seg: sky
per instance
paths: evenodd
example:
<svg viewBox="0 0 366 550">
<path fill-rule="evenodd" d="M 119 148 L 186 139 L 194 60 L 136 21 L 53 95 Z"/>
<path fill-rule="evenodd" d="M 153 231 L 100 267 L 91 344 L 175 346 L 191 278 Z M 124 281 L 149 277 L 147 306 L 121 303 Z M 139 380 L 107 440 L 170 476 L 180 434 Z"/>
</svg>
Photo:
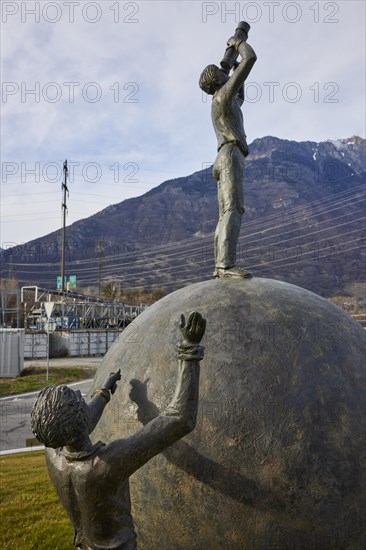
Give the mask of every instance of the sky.
<svg viewBox="0 0 366 550">
<path fill-rule="evenodd" d="M 365 5 L 364 1 L 256 1 L 236 2 L 162 1 L 1 1 L 1 62 L 2 82 L 1 107 L 1 223 L 0 246 L 7 249 L 61 228 L 63 160 L 69 160 L 67 225 L 130 197 L 139 196 L 166 180 L 188 175 L 215 162 L 216 144 L 210 113 L 211 99 L 198 88 L 199 75 L 207 64 L 220 64 L 229 37 L 233 35 L 238 21 L 246 20 L 251 26 L 248 41 L 257 54 L 257 61 L 246 83 L 246 98 L 243 111 L 248 142 L 267 135 L 298 141 L 322 141 L 359 135 L 365 138 Z"/>
</svg>

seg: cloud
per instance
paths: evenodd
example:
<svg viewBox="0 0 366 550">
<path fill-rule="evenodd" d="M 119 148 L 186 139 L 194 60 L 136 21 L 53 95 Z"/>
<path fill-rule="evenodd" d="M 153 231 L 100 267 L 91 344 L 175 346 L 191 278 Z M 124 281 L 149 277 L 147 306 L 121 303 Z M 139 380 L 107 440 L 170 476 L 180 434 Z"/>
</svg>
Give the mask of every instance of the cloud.
<svg viewBox="0 0 366 550">
<path fill-rule="evenodd" d="M 20 12 L 9 16 L 3 26 L 3 81 L 19 89 L 3 101 L 3 162 L 23 163 L 61 162 L 65 157 L 81 162 L 76 187 L 70 186 L 70 218 L 85 217 L 111 203 L 142 193 L 164 180 L 185 175 L 201 168 L 203 164 L 214 160 L 216 145 L 210 118 L 210 98 L 206 98 L 198 88 L 199 73 L 211 62 L 218 64 L 224 53 L 227 41 L 244 12 L 251 17 L 250 42 L 259 57 L 246 86 L 251 95 L 243 107 L 246 131 L 249 141 L 266 134 L 289 139 L 318 141 L 364 133 L 364 2 L 289 2 L 285 3 L 241 2 L 118 2 L 105 0 L 101 2 L 81 2 L 75 8 L 73 23 L 66 2 L 57 2 L 60 9 L 50 7 L 43 13 L 45 3 L 41 3 L 40 22 L 36 23 L 33 16 Z M 45 180 L 21 182 L 21 168 L 2 186 L 3 204 L 12 218 L 4 218 L 2 240 L 28 240 L 58 227 L 60 195 L 47 202 L 47 195 L 41 196 L 52 185 Z M 102 179 L 94 184 L 84 178 L 82 164 L 96 161 L 102 168 Z M 28 194 L 30 189 L 46 200 L 40 214 L 30 215 L 36 208 Z M 138 164 L 137 182 L 125 182 L 128 162 Z M 100 196 L 77 204 L 72 202 L 73 193 L 89 193 Z M 116 185 L 111 167 L 116 164 L 124 177 Z M 34 2 L 18 2 L 19 6 L 33 7 Z M 240 9 L 240 14 L 227 13 L 233 6 Z M 301 91 L 299 101 L 292 101 L 297 89 Z M 14 193 L 18 196 L 16 209 L 12 203 Z M 59 13 L 60 21 L 49 23 Z M 36 97 L 26 92 L 36 88 Z M 89 22 L 99 14 L 101 18 L 94 23 Z M 54 183 L 51 190 L 59 191 L 58 184 Z M 59 101 L 51 100 L 60 92 Z"/>
</svg>

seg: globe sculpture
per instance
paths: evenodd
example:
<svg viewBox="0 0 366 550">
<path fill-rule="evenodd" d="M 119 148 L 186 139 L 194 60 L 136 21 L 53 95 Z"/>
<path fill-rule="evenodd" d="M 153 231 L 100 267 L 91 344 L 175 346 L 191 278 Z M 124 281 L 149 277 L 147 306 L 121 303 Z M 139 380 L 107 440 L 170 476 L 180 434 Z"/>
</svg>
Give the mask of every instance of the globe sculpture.
<svg viewBox="0 0 366 550">
<path fill-rule="evenodd" d="M 365 548 L 365 508 L 365 330 L 343 311 L 328 301 L 302 288 L 270 279 L 247 279 L 214 279 L 185 287 L 165 297 L 146 310 L 124 331 L 105 357 L 96 375 L 92 389 L 99 386 L 110 372 L 121 367 L 122 378 L 93 435 L 93 440 L 108 442 L 133 433 L 168 404 L 174 391 L 178 364 L 175 343 L 178 338 L 178 316 L 197 309 L 206 318 L 205 357 L 201 365 L 200 397 L 197 424 L 193 432 L 153 459 L 131 477 L 132 511 L 138 536 L 138 547 L 144 550 L 188 550 L 353 549 Z"/>
</svg>

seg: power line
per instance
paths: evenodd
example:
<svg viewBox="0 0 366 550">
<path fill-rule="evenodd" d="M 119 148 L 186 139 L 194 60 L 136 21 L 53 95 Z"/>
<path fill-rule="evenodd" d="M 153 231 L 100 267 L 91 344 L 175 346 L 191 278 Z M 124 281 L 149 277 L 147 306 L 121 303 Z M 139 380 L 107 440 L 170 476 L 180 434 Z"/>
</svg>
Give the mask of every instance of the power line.
<svg viewBox="0 0 366 550">
<path fill-rule="evenodd" d="M 145 269 L 141 269 L 136 271 L 128 272 L 126 268 L 124 269 L 126 276 L 131 277 L 147 276 L 152 273 L 156 273 L 157 269 L 153 267 L 149 269 L 146 266 Z M 169 272 L 173 270 L 173 273 L 179 269 L 180 266 L 177 262 L 173 265 L 163 267 L 159 267 L 158 272 Z M 112 266 L 107 266 L 105 269 L 105 276 L 111 275 L 115 275 L 114 268 L 118 267 L 119 268 L 121 264 L 115 264 Z M 347 236 L 355 233 L 359 233 L 359 229 L 355 229 L 341 236 Z M 299 245 L 286 248 L 287 252 L 293 250 L 298 250 Z M 328 237 L 326 241 L 330 241 L 334 239 L 339 238 L 339 235 L 333 235 L 335 236 Z M 91 274 L 98 268 L 92 268 L 84 270 Z M 311 241 L 310 243 L 306 243 L 306 247 L 311 246 L 317 243 L 317 241 Z M 184 265 L 185 261 L 185 257 L 181 257 L 180 260 Z M 257 267 L 262 264 L 258 264 L 251 267 L 249 264 L 249 268 Z M 131 266 L 132 270 L 135 266 Z M 77 273 L 81 273 L 80 269 Z"/>
<path fill-rule="evenodd" d="M 209 237 L 211 245 L 212 237 L 211 236 L 198 239 L 186 239 L 183 245 L 180 241 L 157 247 L 150 249 L 142 249 L 138 251 L 125 253 L 123 257 L 130 261 L 120 262 L 108 266 L 109 269 L 113 267 L 124 267 L 129 268 L 132 261 L 136 264 L 142 263 L 145 267 L 149 262 L 149 256 L 153 254 L 152 263 L 159 261 L 158 253 L 162 254 L 164 260 L 171 258 L 175 258 L 186 254 L 184 248 L 189 245 L 189 255 L 192 257 L 203 251 L 202 247 Z M 349 211 L 339 216 L 334 217 L 330 220 L 326 219 L 318 222 L 313 214 L 309 219 L 313 219 L 313 225 L 317 225 L 318 229 L 309 233 L 302 233 L 286 239 L 281 239 L 280 243 L 289 242 L 298 239 L 302 239 L 311 235 L 335 229 L 345 225 L 350 222 L 335 225 L 333 221 L 350 216 L 354 216 L 355 211 Z M 262 230 L 239 237 L 246 246 L 254 245 L 268 239 L 278 237 L 275 233 L 264 236 Z M 90 270 L 97 269 L 91 265 L 96 263 L 96 257 L 82 260 L 70 260 L 74 267 L 80 271 L 89 269 Z M 19 263 L 13 265 L 28 266 L 36 265 L 41 266 L 48 266 L 53 264 L 49 262 L 35 263 Z M 338 210 L 344 207 L 344 202 L 335 208 L 322 212 L 317 213 L 316 215 Z M 112 254 L 104 258 L 106 262 L 116 260 L 116 254 Z M 355 219 L 351 219 L 352 223 L 363 221 L 363 217 Z M 289 223 L 272 226 L 272 228 L 282 228 Z M 322 225 L 330 223 L 333 222 L 329 227 L 318 228 Z M 254 240 L 248 240 L 251 236 L 260 235 Z M 133 259 L 137 255 L 143 255 L 141 259 Z M 192 247 L 193 242 L 197 242 L 198 247 Z M 172 253 L 166 253 L 173 248 L 176 251 Z M 279 236 L 289 234 L 281 232 Z M 89 264 L 86 268 L 80 266 Z M 358 204 L 359 200 L 353 203 Z M 267 228 L 266 232 L 270 231 Z"/>
<path fill-rule="evenodd" d="M 205 268 L 205 274 L 201 276 L 197 274 L 192 278 L 175 279 L 174 281 L 168 282 L 162 281 L 158 283 L 149 284 L 150 289 L 152 290 L 156 288 L 164 287 L 164 289 L 168 290 L 172 287 L 175 288 L 186 285 L 190 284 L 197 283 L 207 280 L 207 266 L 202 266 L 201 270 Z M 277 270 L 284 266 L 274 266 L 268 267 L 267 264 L 262 266 L 259 276 L 263 270 L 268 271 L 268 269 L 272 269 L 272 272 Z M 81 284 L 93 284 L 95 281 L 95 279 L 91 279 L 86 277 L 82 278 L 81 276 L 80 280 Z M 355 246 L 347 248 L 347 251 L 360 250 L 365 249 L 365 244 L 360 246 Z M 297 261 L 284 264 L 286 265 L 294 265 L 308 260 L 299 260 Z M 133 290 L 139 288 L 144 285 L 139 285 L 135 286 L 129 286 L 128 289 Z M 334 252 L 330 253 L 325 257 L 329 257 L 339 253 L 338 251 Z M 346 246 L 350 243 L 345 243 Z M 323 257 L 318 258 L 323 260 Z M 357 241 L 350 241 L 351 243 Z"/>
<path fill-rule="evenodd" d="M 198 270 L 200 271 L 204 270 L 205 272 L 202 276 L 195 274 L 193 279 L 189 277 L 181 279 L 176 279 L 170 282 L 168 281 L 162 281 L 158 283 L 153 283 L 148 286 L 152 289 L 162 287 L 166 289 L 173 287 L 177 287 L 202 281 L 207 280 L 207 266 L 203 266 Z M 285 264 L 277 266 L 271 266 L 272 261 L 260 265 L 260 273 L 269 269 L 273 272 L 286 266 L 298 264 L 308 260 L 303 258 L 302 259 L 291 262 L 286 261 Z M 81 276 L 79 279 L 80 284 L 95 284 L 95 277 Z M 347 248 L 347 252 L 365 249 L 365 243 L 360 246 L 352 246 Z M 319 259 L 323 259 L 339 253 L 338 250 L 328 254 L 324 257 L 320 256 Z M 343 244 L 344 247 L 364 239 L 360 238 Z M 48 284 L 49 280 L 44 279 L 37 281 L 41 284 Z M 132 290 L 139 288 L 142 286 L 141 284 L 136 286 L 129 286 L 128 288 Z M 28 282 L 28 279 L 18 277 L 19 282 Z M 332 247 L 323 248 L 323 251 L 331 249 Z M 304 254 L 311 254 L 315 251 L 310 251 Z"/>
<path fill-rule="evenodd" d="M 174 264 L 163 267 L 157 267 L 149 262 L 144 268 L 136 269 L 136 265 L 131 265 L 129 269 L 124 269 L 124 273 L 125 277 L 146 277 L 152 274 L 162 273 L 172 275 L 185 266 L 185 258 L 183 257 L 178 259 Z M 300 251 L 309 247 L 314 249 L 320 246 L 319 241 L 312 241 L 310 242 L 289 247 L 285 249 L 281 248 L 279 242 L 272 245 L 268 245 L 268 252 L 272 255 L 279 253 L 288 255 L 292 250 L 296 251 L 296 255 Z M 85 274 L 90 275 L 95 281 L 97 273 L 97 267 L 91 269 L 81 270 L 75 269 L 79 277 L 84 277 Z M 116 267 L 120 269 L 119 263 L 114 266 L 109 266 L 105 269 L 104 273 L 106 277 L 116 276 Z M 198 258 L 193 261 L 193 264 L 197 270 L 197 265 L 202 264 L 204 269 L 206 269 L 208 260 L 201 255 L 202 259 L 201 263 Z M 21 273 L 32 275 L 32 271 L 28 269 L 18 269 L 17 272 L 20 276 Z M 341 235 L 344 237 L 359 233 L 359 229 L 355 229 Z M 326 244 L 339 237 L 338 235 L 329 237 L 321 242 Z M 336 242 L 333 246 L 342 246 L 343 242 Z M 250 250 L 247 256 L 250 262 Z M 263 264 L 255 264 L 254 267 L 260 266 Z M 99 281 L 102 279 L 99 273 Z M 263 254 L 263 249 L 259 249 L 262 250 L 261 255 Z M 32 267 L 36 267 L 35 263 Z"/>
<path fill-rule="evenodd" d="M 127 272 L 127 269 L 124 269 L 126 276 L 131 277 L 137 278 L 142 276 L 146 276 L 157 271 L 155 267 L 149 270 L 145 268 L 135 271 L 131 272 Z M 181 267 L 176 261 L 173 266 L 171 265 L 163 268 L 161 267 L 157 270 L 160 272 L 165 272 L 173 270 L 177 270 Z M 116 265 L 106 267 L 106 276 L 111 276 L 116 275 L 112 268 L 120 267 L 120 264 L 114 264 Z M 350 231 L 343 234 L 342 237 L 345 237 L 357 233 L 359 233 L 360 229 L 355 229 Z M 307 248 L 312 246 L 318 244 L 319 241 L 311 241 L 303 244 L 302 246 Z M 328 243 L 332 240 L 339 238 L 339 235 L 334 235 L 327 238 L 325 243 Z M 296 245 L 286 249 L 287 253 L 292 250 L 298 250 L 301 245 Z M 93 270 L 95 272 L 97 268 L 85 269 L 88 274 L 92 275 Z M 184 267 L 185 260 L 184 256 L 180 259 Z M 249 267 L 257 267 L 263 264 L 257 264 L 256 265 L 252 265 Z M 280 261 L 278 260 L 274 260 L 266 263 L 270 263 Z M 131 269 L 133 269 L 137 266 L 131 265 Z M 205 261 L 204 266 L 206 270 L 207 264 Z M 197 260 L 193 263 L 197 266 Z M 324 251 L 327 248 L 323 248 Z M 277 244 L 273 246 L 277 246 Z"/>
<path fill-rule="evenodd" d="M 364 241 L 364 236 L 359 238 L 342 244 L 346 249 L 347 252 L 354 250 L 363 249 L 366 247 L 366 244 L 362 244 L 361 246 L 352 247 L 348 247 L 348 245 L 356 243 L 360 241 Z M 308 260 L 300 259 L 299 261 L 298 259 L 293 262 L 286 261 L 285 263 L 275 267 L 277 270 L 282 268 L 301 263 Z M 268 271 L 268 269 L 273 269 L 273 266 L 267 267 L 272 263 L 281 260 L 273 260 L 273 262 L 269 262 L 262 266 L 261 264 L 262 270 Z M 318 258 L 319 260 L 327 258 L 334 255 L 339 254 L 339 250 L 335 251 L 324 256 L 319 256 Z M 333 248 L 332 246 L 328 247 L 322 248 L 322 252 L 329 250 Z M 303 256 L 315 253 L 312 249 L 311 251 L 305 252 Z M 293 256 L 288 258 L 288 260 L 297 258 Z M 250 270 L 251 269 L 257 266 L 250 266 Z"/>
<path fill-rule="evenodd" d="M 177 247 L 182 248 L 189 246 L 190 258 L 198 255 L 199 252 L 202 256 L 202 243 L 206 242 L 209 237 L 212 241 L 212 236 L 202 237 L 192 239 L 185 239 L 185 245 L 182 247 L 182 241 L 172 243 L 138 251 L 126 255 L 132 259 L 135 254 L 144 254 L 145 257 L 140 260 L 136 260 L 135 263 L 144 263 L 144 269 L 125 274 L 129 277 L 145 276 L 154 271 L 146 271 L 146 266 L 156 263 L 160 260 L 156 256 L 156 252 L 160 250 L 163 255 L 162 260 L 166 261 L 173 257 L 184 260 L 186 255 L 184 249 L 177 252 Z M 354 215 L 354 211 L 336 217 L 331 220 L 323 220 L 319 223 L 315 217 L 321 215 L 341 209 L 345 206 L 349 207 L 359 203 L 359 195 L 355 194 L 355 190 L 363 186 L 357 186 L 357 188 L 350 191 L 346 191 L 315 201 L 306 205 L 311 212 L 309 220 L 318 225 L 331 222 L 348 215 Z M 258 234 L 262 236 L 254 241 L 250 241 L 246 244 L 254 244 L 270 237 L 275 238 L 275 234 L 263 236 L 263 225 L 267 232 L 270 228 L 275 229 L 281 228 L 289 224 L 280 224 L 268 227 L 260 221 L 255 221 L 250 224 L 255 229 L 261 224 L 261 230 L 240 238 L 246 241 L 250 236 Z M 318 234 L 327 231 L 346 225 L 347 222 L 341 224 L 333 225 L 314 231 L 309 234 L 303 234 L 287 239 L 283 240 L 276 244 L 293 241 L 297 239 L 302 239 L 310 235 Z M 106 276 L 116 276 L 112 269 L 116 267 L 126 266 L 125 271 L 136 269 L 136 265 L 121 264 L 121 262 L 107 266 L 107 271 Z M 304 207 L 300 206 L 293 209 L 291 213 L 293 224 L 296 220 L 304 218 Z M 95 264 L 95 259 L 76 261 L 75 271 L 80 264 L 84 264 L 92 262 Z M 42 265 L 52 266 L 55 264 L 47 263 L 40 264 L 39 262 L 31 264 L 14 264 L 23 266 L 28 265 L 34 267 Z M 282 215 L 275 214 L 267 218 L 272 218 L 272 223 L 277 221 Z M 172 271 L 175 267 L 169 266 L 165 268 L 160 268 L 160 271 Z M 192 242 L 196 242 L 201 244 L 200 248 L 192 249 Z M 154 259 L 150 262 L 147 256 L 154 253 Z M 171 254 L 166 254 L 166 250 L 170 250 L 175 248 L 175 252 Z M 111 260 L 115 259 L 115 255 L 110 255 L 107 259 Z M 89 267 L 88 273 L 96 269 L 95 267 Z M 352 222 L 362 221 L 362 217 L 356 220 L 352 220 Z M 201 268 L 207 272 L 207 264 Z M 347 197 L 350 193 L 353 192 L 353 196 Z M 263 269 L 263 264 L 257 264 Z M 291 247 L 287 250 L 290 250 L 297 247 Z M 170 284 L 175 285 L 176 281 Z M 82 267 L 79 271 L 84 270 Z M 353 199 L 353 203 L 349 204 Z M 184 258 L 180 258 L 183 254 Z M 96 280 L 93 277 L 93 282 Z"/>
</svg>

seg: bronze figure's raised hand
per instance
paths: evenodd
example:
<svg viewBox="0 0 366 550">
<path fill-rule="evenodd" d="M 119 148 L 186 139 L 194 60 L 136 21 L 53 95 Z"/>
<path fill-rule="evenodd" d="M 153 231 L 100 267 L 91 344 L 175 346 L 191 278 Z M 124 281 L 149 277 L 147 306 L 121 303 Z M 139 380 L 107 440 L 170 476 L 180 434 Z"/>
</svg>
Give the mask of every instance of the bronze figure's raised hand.
<svg viewBox="0 0 366 550">
<path fill-rule="evenodd" d="M 185 318 L 184 314 L 181 314 L 179 327 L 183 338 L 182 345 L 186 344 L 190 345 L 195 344 L 199 344 L 205 332 L 206 324 L 206 320 L 202 317 L 200 313 L 196 312 L 192 312 L 189 316 L 187 324 Z"/>
<path fill-rule="evenodd" d="M 236 51 L 239 51 L 239 47 L 240 45 L 243 41 L 243 39 L 237 38 L 234 36 L 233 36 L 229 38 L 227 42 L 227 46 L 230 48 L 231 47 L 235 48 Z M 237 63 L 236 61 L 235 64 Z"/>
<path fill-rule="evenodd" d="M 121 380 L 121 369 L 118 369 L 117 373 L 111 372 L 103 387 L 104 389 L 108 390 L 113 394 L 114 394 L 117 388 L 117 381 Z"/>
</svg>

